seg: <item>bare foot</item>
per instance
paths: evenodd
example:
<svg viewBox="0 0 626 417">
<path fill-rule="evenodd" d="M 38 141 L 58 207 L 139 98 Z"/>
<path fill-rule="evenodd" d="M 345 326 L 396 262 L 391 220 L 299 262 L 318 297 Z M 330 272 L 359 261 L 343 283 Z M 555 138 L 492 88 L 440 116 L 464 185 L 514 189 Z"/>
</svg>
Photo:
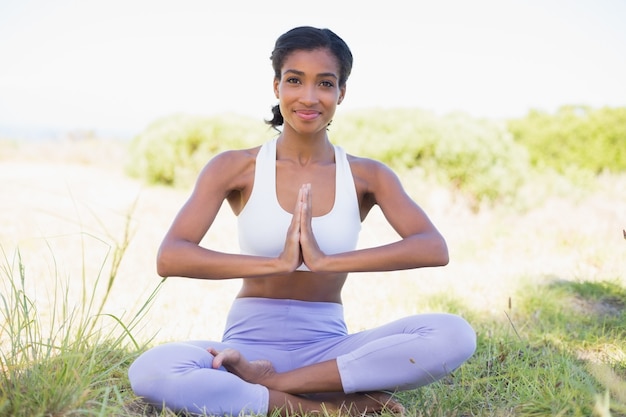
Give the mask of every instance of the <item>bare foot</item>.
<svg viewBox="0 0 626 417">
<path fill-rule="evenodd" d="M 264 360 L 248 361 L 239 351 L 229 348 L 219 352 L 212 347 L 206 350 L 213 355 L 213 368 L 217 369 L 222 366 L 229 372 L 248 382 L 264 385 L 270 389 L 270 401 L 278 410 L 290 403 L 290 408 L 297 405 L 303 409 L 318 412 L 325 409 L 331 412 L 343 412 L 351 416 L 363 416 L 370 413 L 377 414 L 384 412 L 390 412 L 399 416 L 404 416 L 405 410 L 401 404 L 393 399 L 392 394 L 380 391 L 363 393 L 347 394 L 340 392 L 319 393 L 306 395 L 298 397 L 285 392 L 273 391 L 272 381 L 278 375 L 270 361 Z M 271 400 L 274 393 L 275 400 Z"/>
<path fill-rule="evenodd" d="M 373 392 L 364 394 L 371 399 L 375 401 L 383 407 L 379 410 L 376 410 L 376 412 L 380 412 L 385 411 L 401 417 L 405 416 L 405 409 L 403 405 L 394 399 L 392 394 L 384 392 Z"/>
<path fill-rule="evenodd" d="M 249 361 L 237 350 L 229 348 L 219 352 L 213 348 L 208 348 L 208 352 L 214 356 L 213 363 L 213 368 L 217 369 L 222 366 L 227 369 L 227 371 L 236 375 L 248 382 L 263 385 L 263 381 L 276 374 L 276 373 L 270 361 L 264 360 Z"/>
<path fill-rule="evenodd" d="M 393 399 L 393 395 L 385 392 L 371 392 L 365 393 L 345 394 L 340 392 L 338 393 L 323 393 L 308 395 L 305 397 L 317 401 L 330 405 L 329 409 L 346 412 L 350 416 L 362 416 L 371 414 L 379 414 L 383 412 L 387 412 L 401 417 L 405 415 L 405 409 L 403 405 Z"/>
</svg>

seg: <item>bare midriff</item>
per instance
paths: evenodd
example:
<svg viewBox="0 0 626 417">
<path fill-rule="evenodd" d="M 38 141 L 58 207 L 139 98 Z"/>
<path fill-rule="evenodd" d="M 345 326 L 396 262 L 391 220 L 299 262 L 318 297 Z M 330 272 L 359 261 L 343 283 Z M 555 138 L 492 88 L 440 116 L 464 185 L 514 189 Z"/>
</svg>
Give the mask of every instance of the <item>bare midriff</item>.
<svg viewBox="0 0 626 417">
<path fill-rule="evenodd" d="M 341 303 L 341 290 L 346 280 L 347 274 L 343 273 L 339 274 L 333 273 L 328 274 L 297 271 L 287 275 L 250 278 L 244 279 L 242 287 L 237 296 L 238 298 L 253 297 L 283 299 L 292 299 L 305 301 Z"/>
</svg>

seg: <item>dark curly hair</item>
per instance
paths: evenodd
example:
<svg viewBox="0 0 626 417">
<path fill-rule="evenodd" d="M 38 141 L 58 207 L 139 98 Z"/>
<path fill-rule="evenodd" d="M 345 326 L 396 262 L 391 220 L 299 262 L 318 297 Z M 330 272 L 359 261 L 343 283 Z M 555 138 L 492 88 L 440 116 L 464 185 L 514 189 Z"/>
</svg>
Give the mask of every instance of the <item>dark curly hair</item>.
<svg viewBox="0 0 626 417">
<path fill-rule="evenodd" d="M 276 79 L 280 79 L 282 66 L 288 55 L 295 51 L 302 50 L 310 51 L 321 48 L 327 48 L 336 58 L 339 64 L 340 69 L 339 80 L 339 86 L 344 87 L 352 70 L 353 58 L 352 54 L 347 44 L 340 37 L 330 30 L 325 28 L 322 29 L 309 26 L 301 26 L 290 30 L 279 37 L 276 42 L 270 58 Z M 265 122 L 275 128 L 284 124 L 284 120 L 280 110 L 279 105 L 275 105 L 272 109 L 273 118 Z"/>
</svg>

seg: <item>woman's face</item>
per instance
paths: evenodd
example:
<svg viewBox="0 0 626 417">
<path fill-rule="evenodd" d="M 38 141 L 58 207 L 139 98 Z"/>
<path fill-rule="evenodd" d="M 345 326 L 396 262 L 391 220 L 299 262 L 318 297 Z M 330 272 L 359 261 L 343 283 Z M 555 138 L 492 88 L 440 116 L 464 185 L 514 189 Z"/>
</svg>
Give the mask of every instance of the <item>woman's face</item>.
<svg viewBox="0 0 626 417">
<path fill-rule="evenodd" d="M 332 119 L 337 106 L 343 99 L 345 92 L 345 87 L 339 87 L 339 64 L 333 54 L 327 49 L 316 49 L 311 51 L 301 50 L 295 51 L 288 55 L 281 69 L 281 79 L 274 79 L 274 90 L 280 104 L 280 109 L 285 122 L 285 126 L 289 126 L 299 133 L 308 134 L 324 131 Z"/>
</svg>

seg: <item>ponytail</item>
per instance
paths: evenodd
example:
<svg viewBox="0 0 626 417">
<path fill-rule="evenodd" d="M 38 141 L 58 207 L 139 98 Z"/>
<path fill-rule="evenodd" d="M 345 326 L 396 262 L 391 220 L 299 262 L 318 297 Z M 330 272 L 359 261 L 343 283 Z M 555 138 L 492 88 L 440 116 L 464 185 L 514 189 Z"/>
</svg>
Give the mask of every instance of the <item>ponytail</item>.
<svg viewBox="0 0 626 417">
<path fill-rule="evenodd" d="M 265 123 L 269 125 L 273 128 L 279 131 L 278 127 L 283 125 L 284 121 L 282 114 L 280 110 L 280 106 L 278 104 L 272 107 L 272 114 L 273 116 L 271 120 L 265 120 Z"/>
</svg>

